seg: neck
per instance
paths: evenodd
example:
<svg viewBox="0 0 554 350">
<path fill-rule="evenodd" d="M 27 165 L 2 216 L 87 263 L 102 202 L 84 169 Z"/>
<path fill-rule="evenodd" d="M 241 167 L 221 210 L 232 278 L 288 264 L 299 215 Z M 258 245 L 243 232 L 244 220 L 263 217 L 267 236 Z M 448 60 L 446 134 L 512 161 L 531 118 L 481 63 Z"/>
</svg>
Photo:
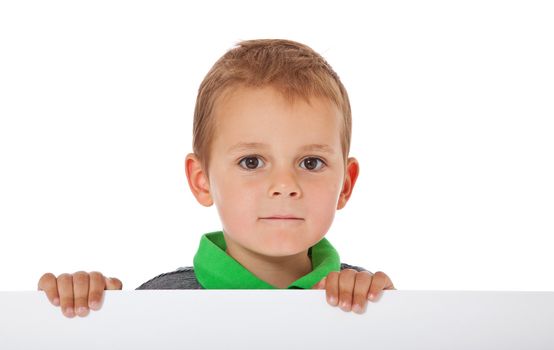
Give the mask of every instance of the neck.
<svg viewBox="0 0 554 350">
<path fill-rule="evenodd" d="M 308 255 L 308 249 L 302 252 L 291 256 L 279 257 L 265 256 L 247 249 L 236 244 L 231 240 L 225 237 L 227 248 L 226 253 L 240 263 L 244 267 L 257 277 L 277 288 L 282 289 L 286 288 L 293 282 L 312 271 L 311 259 Z"/>
</svg>

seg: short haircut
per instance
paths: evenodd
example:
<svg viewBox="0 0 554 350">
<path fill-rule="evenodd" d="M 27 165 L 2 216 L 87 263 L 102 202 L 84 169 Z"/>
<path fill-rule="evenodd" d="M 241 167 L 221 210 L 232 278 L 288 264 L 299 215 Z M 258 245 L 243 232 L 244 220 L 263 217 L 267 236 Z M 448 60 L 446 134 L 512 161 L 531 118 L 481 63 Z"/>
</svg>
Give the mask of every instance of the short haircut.
<svg viewBox="0 0 554 350">
<path fill-rule="evenodd" d="M 301 98 L 309 102 L 310 97 L 323 97 L 334 103 L 343 114 L 343 125 L 341 137 L 341 144 L 345 165 L 349 153 L 352 127 L 350 102 L 345 88 L 335 72 L 323 57 L 306 45 L 293 41 L 281 39 L 258 39 L 239 42 L 236 47 L 229 50 L 214 64 L 202 82 L 199 88 L 194 114 L 193 131 L 193 151 L 199 159 L 204 171 L 208 174 L 211 146 L 215 132 L 214 113 L 214 107 L 219 98 L 230 88 L 247 87 L 260 88 L 270 86 L 277 89 L 287 99 L 292 103 L 297 98 Z"/>
</svg>

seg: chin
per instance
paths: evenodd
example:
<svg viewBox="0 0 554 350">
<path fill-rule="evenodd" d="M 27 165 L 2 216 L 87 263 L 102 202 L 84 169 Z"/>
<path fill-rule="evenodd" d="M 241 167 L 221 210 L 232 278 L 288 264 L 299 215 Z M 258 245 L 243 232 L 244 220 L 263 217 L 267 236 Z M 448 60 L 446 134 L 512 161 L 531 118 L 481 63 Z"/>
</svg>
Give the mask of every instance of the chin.
<svg viewBox="0 0 554 350">
<path fill-rule="evenodd" d="M 300 242 L 295 240 L 291 242 L 291 237 L 279 239 L 273 239 L 269 241 L 263 242 L 266 244 L 262 245 L 267 248 L 263 250 L 263 255 L 267 256 L 278 257 L 291 256 L 296 255 L 308 250 L 312 246 L 309 242 L 305 241 Z"/>
</svg>

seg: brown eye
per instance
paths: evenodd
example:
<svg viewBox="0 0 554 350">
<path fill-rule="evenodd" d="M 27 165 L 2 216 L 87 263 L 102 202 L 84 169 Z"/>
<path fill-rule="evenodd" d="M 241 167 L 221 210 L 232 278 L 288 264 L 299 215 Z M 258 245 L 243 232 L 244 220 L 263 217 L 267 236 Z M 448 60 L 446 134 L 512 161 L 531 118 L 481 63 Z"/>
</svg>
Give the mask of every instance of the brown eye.
<svg viewBox="0 0 554 350">
<path fill-rule="evenodd" d="M 306 169 L 309 170 L 319 170 L 324 164 L 324 163 L 321 159 L 313 157 L 308 157 L 310 158 L 306 158 L 300 163 L 303 164 L 304 164 Z M 318 169 L 318 162 L 322 164 L 320 166 Z"/>
<path fill-rule="evenodd" d="M 239 163 L 243 168 L 252 170 L 258 168 L 258 166 L 260 163 L 264 163 L 257 157 L 246 157 L 242 159 L 241 160 Z M 243 163 L 244 165 L 244 166 L 242 165 Z"/>
</svg>

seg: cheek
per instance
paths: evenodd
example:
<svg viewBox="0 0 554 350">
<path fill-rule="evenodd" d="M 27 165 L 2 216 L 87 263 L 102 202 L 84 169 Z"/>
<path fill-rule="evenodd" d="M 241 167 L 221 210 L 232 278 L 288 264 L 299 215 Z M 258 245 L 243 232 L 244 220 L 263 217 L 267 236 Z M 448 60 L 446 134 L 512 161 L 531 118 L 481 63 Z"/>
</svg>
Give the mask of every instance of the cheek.
<svg viewBox="0 0 554 350">
<path fill-rule="evenodd" d="M 238 235 L 247 235 L 250 227 L 256 226 L 257 216 L 260 212 L 260 206 L 268 203 L 266 190 L 268 185 L 261 180 L 257 181 L 252 178 L 233 178 L 229 176 L 222 176 L 218 182 L 211 185 L 212 197 L 217 208 L 223 229 L 229 234 Z M 334 175 L 328 178 L 323 178 L 318 181 L 311 179 L 304 181 L 300 178 L 300 183 L 303 193 L 303 197 L 297 208 L 309 217 L 309 231 L 319 236 L 327 232 L 333 221 L 342 185 Z"/>
<path fill-rule="evenodd" d="M 306 203 L 311 217 L 313 225 L 317 225 L 321 229 L 322 227 L 326 231 L 330 226 L 334 218 L 341 188 L 343 188 L 336 182 L 327 182 L 324 184 L 310 184 L 311 188 L 305 194 Z"/>
<path fill-rule="evenodd" d="M 242 231 L 236 229 L 256 220 L 256 208 L 258 201 L 259 194 L 256 192 L 259 187 L 252 184 L 245 183 L 238 179 L 232 179 L 229 177 L 223 177 L 224 180 L 212 186 L 212 196 L 220 217 L 224 229 L 230 232 L 235 231 Z"/>
</svg>

